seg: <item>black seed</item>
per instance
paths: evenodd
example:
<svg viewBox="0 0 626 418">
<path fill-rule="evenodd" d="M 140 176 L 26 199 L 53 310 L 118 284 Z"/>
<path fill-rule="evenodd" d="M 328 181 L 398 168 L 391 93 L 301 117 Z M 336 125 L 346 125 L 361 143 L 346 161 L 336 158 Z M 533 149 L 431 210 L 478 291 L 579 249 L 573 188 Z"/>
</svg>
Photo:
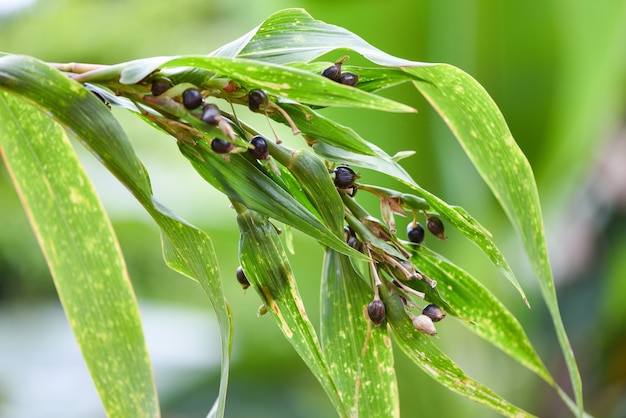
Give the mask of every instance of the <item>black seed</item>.
<svg viewBox="0 0 626 418">
<path fill-rule="evenodd" d="M 422 314 L 428 316 L 433 322 L 437 322 L 445 318 L 446 314 L 443 312 L 439 306 L 433 304 L 429 304 L 423 309 Z"/>
<path fill-rule="evenodd" d="M 225 140 L 217 138 L 214 138 L 211 143 L 211 147 L 213 151 L 219 154 L 225 154 L 230 152 L 233 148 L 233 144 Z"/>
<path fill-rule="evenodd" d="M 351 247 L 358 250 L 360 249 L 360 241 L 355 237 L 351 237 L 347 240 L 347 244 Z"/>
<path fill-rule="evenodd" d="M 255 89 L 248 92 L 248 106 L 251 111 L 256 112 L 264 112 L 268 104 L 268 99 L 266 94 L 263 90 Z"/>
<path fill-rule="evenodd" d="M 173 83 L 166 79 L 160 78 L 161 79 L 157 79 L 152 83 L 151 92 L 153 96 L 158 96 L 162 94 L 170 88 L 173 87 Z"/>
<path fill-rule="evenodd" d="M 354 183 L 358 177 L 358 176 L 353 170 L 346 166 L 337 166 L 334 171 L 335 176 L 334 181 L 335 186 L 341 189 L 346 189 L 351 187 Z"/>
<path fill-rule="evenodd" d="M 250 285 L 250 283 L 248 280 L 241 266 L 239 266 L 236 271 L 236 276 L 237 280 L 245 291 Z"/>
<path fill-rule="evenodd" d="M 424 240 L 425 235 L 425 231 L 422 225 L 418 222 L 411 223 L 407 226 L 406 234 L 409 241 L 417 244 L 421 244 Z"/>
<path fill-rule="evenodd" d="M 373 299 L 368 305 L 367 309 L 368 315 L 371 321 L 377 326 L 381 324 L 385 317 L 385 306 L 383 302 L 379 299 Z"/>
<path fill-rule="evenodd" d="M 341 62 L 338 62 L 329 67 L 324 70 L 323 69 L 322 76 L 323 76 L 337 82 L 339 81 L 341 73 Z"/>
<path fill-rule="evenodd" d="M 267 159 L 269 156 L 269 151 L 266 139 L 260 135 L 256 135 L 249 141 L 254 147 L 254 149 L 248 149 L 248 152 L 256 158 L 256 159 L 263 160 Z"/>
<path fill-rule="evenodd" d="M 427 220 L 426 224 L 429 231 L 440 239 L 445 239 L 444 231 L 444 227 L 443 223 L 439 217 L 433 216 L 429 216 Z"/>
<path fill-rule="evenodd" d="M 213 126 L 217 126 L 219 122 L 221 115 L 218 107 L 215 104 L 209 103 L 203 107 L 202 113 L 200 117 L 201 120 L 206 123 Z"/>
<path fill-rule="evenodd" d="M 186 108 L 191 110 L 195 109 L 201 105 L 202 105 L 203 100 L 201 92 L 197 89 L 191 88 L 184 91 L 182 95 L 183 104 Z"/>
<path fill-rule="evenodd" d="M 353 73 L 349 72 L 342 72 L 339 78 L 339 83 L 350 86 L 356 86 L 358 82 L 358 76 Z"/>
</svg>

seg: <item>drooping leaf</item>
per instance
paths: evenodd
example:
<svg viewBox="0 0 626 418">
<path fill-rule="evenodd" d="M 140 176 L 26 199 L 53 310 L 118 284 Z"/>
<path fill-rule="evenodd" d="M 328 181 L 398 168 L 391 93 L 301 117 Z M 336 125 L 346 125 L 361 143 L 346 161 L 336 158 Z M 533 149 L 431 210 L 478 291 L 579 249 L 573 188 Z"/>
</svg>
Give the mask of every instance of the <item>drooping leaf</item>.
<svg viewBox="0 0 626 418">
<path fill-rule="evenodd" d="M 142 330 L 137 303 L 113 229 L 88 178 L 62 129 L 48 117 L 20 99 L 0 90 L 0 149 L 51 271 L 59 296 L 108 416 L 115 417 L 141 416 L 160 417 L 158 400 L 149 357 Z"/>
<path fill-rule="evenodd" d="M 407 314 L 399 297 L 389 291 L 386 287 L 382 285 L 381 293 L 386 309 L 386 316 L 392 331 L 393 339 L 408 357 L 427 374 L 449 389 L 479 403 L 486 405 L 507 417 L 528 417 L 533 416 L 514 406 L 483 385 L 469 377 L 431 341 L 430 337 L 416 330 L 413 326 Z"/>
<path fill-rule="evenodd" d="M 216 264 L 208 264 L 215 261 L 215 256 L 208 237 L 203 233 L 171 213 L 153 199 L 148 176 L 122 129 L 105 105 L 85 88 L 54 69 L 32 58 L 8 55 L 0 58 L 0 88 L 20 96 L 48 114 L 77 137 L 130 191 L 157 223 L 169 241 L 164 240 L 165 248 L 171 243 L 177 254 L 179 262 L 175 264 L 171 250 L 165 252 L 169 264 L 174 265 L 184 274 L 198 280 L 209 297 L 220 327 L 222 351 L 222 374 L 216 410 L 217 416 L 223 416 L 229 367 L 231 332 L 230 314 L 225 302 Z"/>
<path fill-rule="evenodd" d="M 318 341 L 317 335 L 307 315 L 288 260 L 275 228 L 264 216 L 247 208 L 236 201 L 231 200 L 238 214 L 237 219 L 240 230 L 240 243 L 239 247 L 240 261 L 246 276 L 263 301 L 268 310 L 273 316 L 282 332 L 319 381 L 333 403 L 340 416 L 345 417 L 352 416 L 348 412 L 350 407 L 342 397 L 337 387 Z"/>
<path fill-rule="evenodd" d="M 322 346 L 335 381 L 344 401 L 350 408 L 351 416 L 367 416 L 400 417 L 398 392 L 390 337 L 384 322 L 380 327 L 374 327 L 366 313 L 366 307 L 373 298 L 373 293 L 352 266 L 351 259 L 332 250 L 327 250 L 324 263 L 322 289 L 322 321 L 321 332 Z"/>
</svg>

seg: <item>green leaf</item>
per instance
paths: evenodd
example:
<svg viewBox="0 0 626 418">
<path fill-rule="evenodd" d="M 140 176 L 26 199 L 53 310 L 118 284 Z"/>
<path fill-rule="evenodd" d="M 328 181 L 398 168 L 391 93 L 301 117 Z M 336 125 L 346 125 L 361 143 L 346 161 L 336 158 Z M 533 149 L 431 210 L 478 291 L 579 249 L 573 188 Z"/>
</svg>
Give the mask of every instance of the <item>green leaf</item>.
<svg viewBox="0 0 626 418">
<path fill-rule="evenodd" d="M 207 294 L 215 312 L 220 327 L 222 351 L 222 373 L 216 409 L 217 416 L 223 416 L 229 366 L 231 335 L 231 325 L 230 314 L 225 301 L 215 261 L 215 254 L 208 237 L 203 233 L 171 213 L 153 199 L 148 176 L 122 129 L 107 107 L 90 92 L 58 71 L 32 58 L 8 55 L 0 58 L 0 89 L 5 89 L 27 100 L 48 114 L 76 136 L 130 191 L 157 223 L 167 238 L 164 242 L 166 261 L 188 276 L 198 280 Z"/>
<path fill-rule="evenodd" d="M 250 208 L 287 224 L 313 237 L 322 243 L 343 253 L 363 259 L 363 255 L 350 247 L 332 232 L 313 214 L 270 178 L 257 166 L 240 154 L 230 154 L 228 161 L 222 156 L 201 147 L 192 146 L 179 141 L 180 150 L 190 161 L 198 173 L 210 184 L 233 200 L 237 201 Z"/>
<path fill-rule="evenodd" d="M 474 332 L 508 354 L 517 361 L 534 372 L 552 386 L 556 385 L 549 372 L 538 356 L 524 331 L 519 323 L 511 313 L 497 298 L 474 277 L 450 262 L 437 255 L 426 247 L 421 247 L 415 254 L 412 260 L 420 271 L 438 283 L 436 288 L 439 294 L 454 310 L 453 314 L 462 318 L 462 322 Z M 411 281 L 406 284 L 421 291 L 427 291 L 430 286 L 426 284 L 416 287 L 422 281 Z"/>
<path fill-rule="evenodd" d="M 366 283 L 354 269 L 349 258 L 332 250 L 327 250 L 325 256 L 321 299 L 322 309 L 322 321 L 321 334 L 322 344 L 327 361 L 343 400 L 351 409 L 351 416 L 399 417 L 399 399 L 390 337 L 384 324 L 375 328 L 366 313 L 367 305 L 373 298 L 373 293 Z"/>
<path fill-rule="evenodd" d="M 414 328 L 399 297 L 390 291 L 383 285 L 380 289 L 386 309 L 386 317 L 391 328 L 394 339 L 398 345 L 409 358 L 427 374 L 449 389 L 477 402 L 485 405 L 508 417 L 528 417 L 533 416 L 514 406 L 483 385 L 467 376 L 454 362 L 442 353 L 429 337 Z"/>
<path fill-rule="evenodd" d="M 236 201 L 231 200 L 238 214 L 237 219 L 241 234 L 239 249 L 241 265 L 251 285 L 260 296 L 268 310 L 273 316 L 282 332 L 319 381 L 333 403 L 340 416 L 347 417 L 349 408 L 339 392 L 318 341 L 317 335 L 307 315 L 296 285 L 290 265 L 276 230 L 266 217 L 245 207 Z"/>
<path fill-rule="evenodd" d="M 0 144 L 5 161 L 46 258 L 62 303 L 108 416 L 115 417 L 143 416 L 157 418 L 160 414 L 151 365 L 141 326 L 137 303 L 113 229 L 89 180 L 63 131 L 48 117 L 23 101 L 0 91 Z"/>
</svg>

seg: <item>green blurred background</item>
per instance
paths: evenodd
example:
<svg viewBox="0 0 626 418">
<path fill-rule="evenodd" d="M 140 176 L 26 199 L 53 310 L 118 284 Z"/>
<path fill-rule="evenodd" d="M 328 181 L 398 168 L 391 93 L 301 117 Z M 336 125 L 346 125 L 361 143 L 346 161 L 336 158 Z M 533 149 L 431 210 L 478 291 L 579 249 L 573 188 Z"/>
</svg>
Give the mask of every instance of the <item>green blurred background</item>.
<svg viewBox="0 0 626 418">
<path fill-rule="evenodd" d="M 625 417 L 626 409 L 626 255 L 626 1 L 443 1 L 389 0 L 383 3 L 372 1 L 231 1 L 65 0 L 0 1 L 0 51 L 31 55 L 46 61 L 112 63 L 157 55 L 205 54 L 248 31 L 272 13 L 286 7 L 304 7 L 317 19 L 345 27 L 390 54 L 418 61 L 451 63 L 474 76 L 495 99 L 536 172 L 562 313 L 583 377 L 587 411 L 598 417 Z M 237 232 L 234 214 L 226 200 L 201 181 L 178 153 L 174 143 L 129 115 L 115 110 L 151 175 L 157 199 L 183 217 L 203 229 L 213 237 L 233 314 L 235 329 L 227 417 L 317 417 L 336 416 L 327 398 L 268 317 L 257 318 L 258 296 L 242 292 L 234 278 L 237 261 Z M 103 416 L 102 411 L 64 319 L 46 265 L 3 165 L 0 174 L 0 416 Z M 550 321 L 519 243 L 504 215 L 446 127 L 415 90 L 405 84 L 386 93 L 419 109 L 417 116 L 341 110 L 329 113 L 390 153 L 411 148 L 418 153 L 403 164 L 420 184 L 453 204 L 464 206 L 491 231 L 513 266 L 534 308 L 527 310 L 515 291 L 475 248 L 452 230 L 446 242 L 431 244 L 443 254 L 480 278 L 519 318 L 548 367 L 568 391 L 567 375 Z M 219 338 L 207 300 L 198 285 L 166 269 L 161 257 L 158 231 L 131 196 L 88 153 L 76 146 L 114 223 L 142 309 L 165 417 L 204 417 L 216 396 L 219 376 Z M 484 343 L 453 320 L 441 323 L 437 343 L 468 373 L 514 403 L 541 417 L 570 416 L 552 389 L 503 354 Z M 496 416 L 490 410 L 450 393 L 397 353 L 402 416 L 477 417 Z M 321 248 L 314 242 L 296 233 L 293 266 L 312 319 L 318 317 Z M 363 172 L 364 182 L 392 186 L 376 175 Z M 252 119 L 261 130 L 268 130 L 265 120 Z M 364 200 L 377 214 L 376 203 Z M 291 145 L 302 146 L 300 140 L 288 140 Z"/>
</svg>

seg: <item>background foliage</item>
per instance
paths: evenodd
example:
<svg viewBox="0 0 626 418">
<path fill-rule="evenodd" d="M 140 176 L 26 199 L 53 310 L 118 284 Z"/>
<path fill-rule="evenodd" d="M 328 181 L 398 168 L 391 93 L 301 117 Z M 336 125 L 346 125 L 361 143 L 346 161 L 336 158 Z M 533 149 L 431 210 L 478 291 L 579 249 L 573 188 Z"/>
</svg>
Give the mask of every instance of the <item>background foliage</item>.
<svg viewBox="0 0 626 418">
<path fill-rule="evenodd" d="M 420 61 L 449 62 L 472 74 L 488 90 L 507 117 L 510 128 L 535 169 L 547 219 L 547 227 L 563 315 L 586 385 L 587 410 L 597 416 L 623 416 L 626 371 L 618 367 L 626 342 L 621 332 L 626 316 L 617 295 L 624 294 L 625 181 L 606 160 L 625 155 L 623 129 L 626 70 L 626 5 L 622 0 L 597 4 L 533 1 L 517 4 L 493 1 L 476 4 L 393 0 L 383 9 L 370 2 L 298 2 L 318 19 L 344 26 L 390 54 Z M 47 61 L 74 61 L 111 63 L 148 56 L 208 52 L 241 34 L 278 9 L 295 5 L 284 2 L 218 2 L 181 1 L 174 12 L 149 1 L 105 2 L 68 1 L 39 2 L 19 14 L 0 16 L 0 50 L 31 55 Z M 419 116 L 338 111 L 333 116 L 348 125 L 354 125 L 390 152 L 415 148 L 419 154 L 407 168 L 419 183 L 448 201 L 465 207 L 490 229 L 511 260 L 534 308 L 528 312 L 515 293 L 470 245 L 454 237 L 437 245 L 447 256 L 485 281 L 521 320 L 554 375 L 566 375 L 550 323 L 523 260 L 517 238 L 447 128 L 417 94 L 391 90 L 390 96 L 406 99 L 420 111 Z M 258 297 L 243 294 L 234 280 L 225 284 L 236 326 L 227 411 L 235 417 L 251 413 L 241 408 L 254 407 L 255 416 L 275 416 L 277 403 L 287 416 L 317 416 L 324 411 L 332 414 L 332 405 L 269 319 L 256 317 Z M 224 277 L 236 269 L 237 230 L 227 202 L 201 182 L 182 159 L 169 159 L 176 145 L 121 113 L 127 131 L 152 175 L 155 194 L 174 211 L 203 228 L 213 237 Z M 140 300 L 187 306 L 192 305 L 209 312 L 206 300 L 193 284 L 178 279 L 164 266 L 158 246 L 158 233 L 127 192 L 86 156 L 107 210 L 111 214 Z M 37 305 L 56 297 L 35 241 L 4 170 L 0 172 L 0 314 L 21 304 Z M 552 390 L 451 321 L 436 343 L 469 373 L 518 405 L 532 405 L 541 417 L 568 414 Z M 449 393 L 397 355 L 401 410 L 418 410 L 426 416 L 487 416 L 493 412 Z M 198 374 L 188 373 L 175 391 L 170 388 L 161 397 L 165 415 L 195 416 L 206 409 L 206 396 L 217 392 L 219 368 L 208 374 L 199 368 Z M 309 257 L 291 257 L 302 294 L 315 321 L 322 252 L 317 244 L 296 235 L 296 254 Z M 163 378 L 156 364 L 157 383 L 163 391 Z M 16 360 L 26 365 L 33 360 L 25 354 Z M 112 21 L 114 25 L 94 25 L 94 21 Z"/>
</svg>

